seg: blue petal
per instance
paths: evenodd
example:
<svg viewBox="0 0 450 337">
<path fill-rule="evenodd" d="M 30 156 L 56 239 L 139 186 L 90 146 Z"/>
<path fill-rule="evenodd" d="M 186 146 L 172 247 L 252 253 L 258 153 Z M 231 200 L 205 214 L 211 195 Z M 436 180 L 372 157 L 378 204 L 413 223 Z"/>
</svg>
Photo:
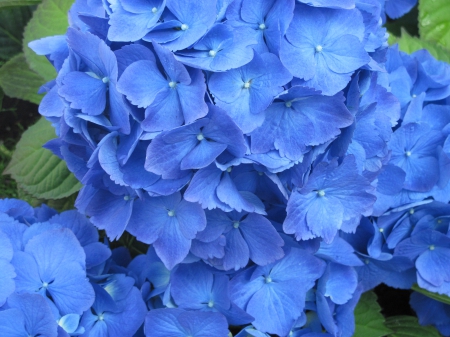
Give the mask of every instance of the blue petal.
<svg viewBox="0 0 450 337">
<path fill-rule="evenodd" d="M 145 47 L 141 45 L 137 44 L 132 44 L 130 45 L 126 45 L 119 49 L 114 52 L 117 58 L 118 68 L 118 77 L 120 78 L 126 68 L 136 61 L 145 60 L 156 62 L 155 56 L 152 51 Z"/>
<path fill-rule="evenodd" d="M 31 239 L 25 248 L 25 252 L 33 256 L 37 263 L 40 277 L 42 281 L 48 283 L 48 290 L 51 295 L 53 300 L 62 314 L 75 313 L 80 314 L 92 305 L 94 298 L 94 294 L 91 286 L 85 276 L 85 255 L 75 236 L 67 229 L 59 229 L 45 232 Z"/>
<path fill-rule="evenodd" d="M 51 223 L 55 223 L 60 224 L 64 227 L 69 228 L 75 235 L 82 246 L 93 243 L 97 242 L 99 237 L 98 232 L 85 216 L 74 210 L 63 212 L 52 217 L 49 221 Z"/>
<path fill-rule="evenodd" d="M 160 309 L 150 310 L 145 319 L 145 331 L 151 331 L 152 337 L 166 337 L 171 335 L 176 336 L 181 335 L 184 329 L 180 323 L 179 323 L 177 318 L 183 311 L 182 309 L 172 308 L 165 309 Z"/>
<path fill-rule="evenodd" d="M 333 263 L 329 263 L 327 271 L 324 273 L 327 275 L 326 282 L 323 278 L 325 284 L 321 286 L 322 278 L 319 282 L 319 286 L 324 296 L 329 297 L 334 303 L 342 305 L 348 302 L 351 298 L 356 289 L 358 282 L 358 277 L 356 271 L 351 267 L 347 266 L 343 266 L 339 264 Z"/>
<path fill-rule="evenodd" d="M 188 266 L 184 265 L 180 265 L 171 277 L 171 294 L 179 307 L 183 308 L 196 310 L 204 308 L 212 298 L 210 293 L 212 288 L 214 279 L 213 274 L 206 269 L 203 264 L 196 263 Z"/>
<path fill-rule="evenodd" d="M 91 221 L 96 227 L 106 230 L 107 234 L 110 238 L 117 238 L 121 236 L 125 229 L 132 213 L 133 198 L 127 195 L 117 195 L 105 190 L 96 190 L 89 203 L 85 211 L 87 215 L 91 216 Z M 81 194 L 79 194 L 79 200 Z"/>
<path fill-rule="evenodd" d="M 199 202 L 203 208 L 213 209 L 215 208 L 219 208 L 225 211 L 230 211 L 233 209 L 219 199 L 216 194 L 216 189 L 221 181 L 222 171 L 217 168 L 213 163 L 211 165 L 196 172 L 189 185 L 184 195 L 185 200 L 192 202 Z"/>
<path fill-rule="evenodd" d="M 179 323 L 182 325 L 185 331 L 198 337 L 225 336 L 229 333 L 227 320 L 222 314 L 218 313 L 209 312 L 191 311 L 186 311 L 179 315 L 178 318 Z"/>
<path fill-rule="evenodd" d="M 226 270 L 235 269 L 233 270 L 238 270 L 245 267 L 248 263 L 249 259 L 249 248 L 240 231 L 235 229 L 231 229 L 228 233 L 225 234 L 226 240 L 225 255 L 222 261 L 223 263 L 223 268 Z"/>
<path fill-rule="evenodd" d="M 396 19 L 402 16 L 407 13 L 414 7 L 417 2 L 417 0 L 399 0 L 395 1 L 391 0 L 387 0 L 385 6 L 386 13 L 391 19 Z"/>
<path fill-rule="evenodd" d="M 68 28 L 67 34 L 69 47 L 79 56 L 88 67 L 92 71 L 101 78 L 106 76 L 115 83 L 117 79 L 118 70 L 117 65 L 117 61 L 115 55 L 102 39 L 96 36 L 87 32 L 82 32 L 72 28 Z"/>
<path fill-rule="evenodd" d="M 25 336 L 23 335 L 34 336 L 39 335 L 53 337 L 57 337 L 57 325 L 52 312 L 47 302 L 42 296 L 35 294 L 12 294 L 8 300 L 8 306 L 14 309 L 8 312 L 13 311 L 18 316 L 14 317 L 10 317 L 11 321 L 2 321 L 2 323 L 16 323 L 16 328 L 12 328 L 17 332 L 23 330 L 22 334 L 4 334 L 4 336 Z M 5 326 L 5 328 L 9 328 L 11 327 Z"/>
<path fill-rule="evenodd" d="M 246 191 L 239 191 L 237 186 L 233 181 L 228 173 L 224 173 L 224 174 L 217 187 L 217 196 L 219 200 L 230 206 L 230 207 L 239 212 L 243 210 L 249 212 L 254 212 L 262 214 L 265 214 L 264 207 L 261 209 L 259 200 L 256 196 L 256 199 L 250 197 L 252 196 L 247 197 L 248 193 L 241 193 Z"/>
<path fill-rule="evenodd" d="M 128 98 L 131 102 L 131 103 L 140 107 L 147 107 L 153 102 L 158 93 L 167 88 L 169 88 L 169 81 L 162 76 L 155 62 L 148 60 L 142 60 L 133 63 L 125 69 L 117 84 L 117 90 Z M 148 81 L 148 78 L 152 78 L 152 81 Z"/>
<path fill-rule="evenodd" d="M 356 254 L 352 246 L 346 241 L 338 236 L 329 244 L 327 244 L 322 241 L 318 250 L 315 255 L 323 259 L 327 260 L 347 266 L 360 266 L 363 264 Z"/>
<path fill-rule="evenodd" d="M 284 245 L 284 242 L 270 222 L 270 221 L 261 215 L 252 213 L 247 216 L 240 224 L 239 227 L 241 231 L 249 250 L 252 261 L 259 265 L 264 265 L 275 261 L 283 257 L 284 253 L 281 247 Z"/>
<path fill-rule="evenodd" d="M 318 7 L 338 8 L 347 9 L 351 9 L 355 8 L 355 1 L 353 0 L 298 0 L 301 2 L 311 6 Z"/>
<path fill-rule="evenodd" d="M 107 333 L 111 336 L 131 336 L 135 334 L 144 321 L 147 309 L 140 292 L 135 286 L 131 289 L 123 300 L 116 302 L 118 306 L 119 312 L 116 313 L 106 312 L 104 316 L 107 327 Z M 101 333 L 98 337 L 104 336 L 106 333 Z M 105 311 L 109 309 L 105 307 Z"/>
<path fill-rule="evenodd" d="M 182 32 L 176 39 L 164 44 L 171 50 L 180 50 L 188 47 L 201 38 L 213 25 L 216 19 L 216 1 L 204 1 L 194 2 L 186 0 L 179 0 L 178 2 L 171 1 L 166 5 L 170 10 L 181 23 L 178 28 L 181 28 L 181 24 L 185 24 L 189 27 L 185 30 L 179 30 Z"/>
<path fill-rule="evenodd" d="M 180 170 L 180 165 L 185 157 L 193 150 L 198 143 L 197 134 L 200 134 L 200 126 L 198 122 L 193 125 L 190 125 L 169 131 L 169 132 L 160 134 L 152 141 L 147 149 L 146 156 L 145 169 L 151 172 L 162 176 L 163 179 L 175 179 L 184 174 Z M 166 138 L 171 138 L 173 142 L 172 143 L 168 143 L 163 140 Z M 183 139 L 177 142 L 176 138 L 177 136 Z"/>
<path fill-rule="evenodd" d="M 80 109 L 85 113 L 89 115 L 99 115 L 105 110 L 106 104 L 106 99 L 107 85 L 100 79 L 95 78 L 85 73 L 79 72 L 71 72 L 65 76 L 63 80 L 63 85 L 59 90 L 59 94 L 71 103 L 70 106 L 75 109 Z"/>
<path fill-rule="evenodd" d="M 137 41 L 146 35 L 157 23 L 165 7 L 165 0 L 161 0 L 157 1 L 153 1 L 150 3 L 145 3 L 145 7 L 140 4 L 133 4 L 132 2 L 122 1 L 120 2 L 122 6 L 117 5 L 110 17 L 109 23 L 110 27 L 108 31 L 108 39 L 112 41 L 122 41 L 126 42 L 131 41 Z M 153 12 L 152 8 L 157 8 L 157 12 Z"/>
</svg>

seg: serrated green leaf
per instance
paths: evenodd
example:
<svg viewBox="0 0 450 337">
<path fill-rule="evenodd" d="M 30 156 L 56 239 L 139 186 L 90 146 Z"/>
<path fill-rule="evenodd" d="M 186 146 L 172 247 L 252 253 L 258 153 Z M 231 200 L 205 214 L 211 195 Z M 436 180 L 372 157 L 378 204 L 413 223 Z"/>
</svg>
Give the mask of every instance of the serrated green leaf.
<svg viewBox="0 0 450 337">
<path fill-rule="evenodd" d="M 395 316 L 387 318 L 385 325 L 394 332 L 388 337 L 441 337 L 440 333 L 432 326 L 421 326 L 418 322 L 418 318 L 411 316 Z"/>
<path fill-rule="evenodd" d="M 355 333 L 352 337 L 380 337 L 384 336 L 389 335 L 392 331 L 384 325 L 385 319 L 383 315 L 380 312 L 381 309 L 377 301 L 377 297 L 374 292 L 365 292 L 361 297 L 356 307 L 354 312 L 355 318 Z"/>
<path fill-rule="evenodd" d="M 429 41 L 434 42 L 448 50 L 450 50 L 450 22 L 449 18 L 450 14 L 450 1 L 446 0 L 419 0 L 419 30 L 421 38 Z"/>
<path fill-rule="evenodd" d="M 405 30 L 402 30 L 402 34 L 400 38 L 390 39 L 389 42 L 391 44 L 398 43 L 401 50 L 409 54 L 421 49 L 426 49 L 437 59 L 445 62 L 450 63 L 450 52 L 444 49 L 438 45 L 432 42 L 424 40 L 420 38 L 410 36 Z"/>
<path fill-rule="evenodd" d="M 24 30 L 23 49 L 27 61 L 31 69 L 38 73 L 40 75 L 47 81 L 48 81 L 56 77 L 56 72 L 52 65 L 48 61 L 45 56 L 41 56 L 37 55 L 28 47 L 28 43 L 34 40 L 49 36 L 65 34 L 68 27 L 68 11 L 75 0 L 43 0 L 34 13 L 32 18 Z"/>
<path fill-rule="evenodd" d="M 32 13 L 31 9 L 28 7 L 2 8 L 2 0 L 0 0 L 0 60 L 6 61 L 15 55 L 21 52 L 22 44 L 22 37 L 25 26 L 31 17 Z"/>
<path fill-rule="evenodd" d="M 29 69 L 23 54 L 19 54 L 8 61 L 0 68 L 0 86 L 6 95 L 12 97 L 29 101 L 33 103 L 39 104 L 43 96 L 37 93 L 40 86 L 44 83 L 44 79 L 33 71 Z"/>
<path fill-rule="evenodd" d="M 21 188 L 34 197 L 42 199 L 58 199 L 66 197 L 78 191 L 82 186 L 67 168 L 66 163 L 54 155 L 49 150 L 42 148 L 42 145 L 56 136 L 50 123 L 42 117 L 37 123 L 24 132 L 14 151 L 11 161 L 5 170 L 5 174 L 10 174 L 16 181 Z"/>
<path fill-rule="evenodd" d="M 0 8 L 8 7 L 27 6 L 36 5 L 40 3 L 42 1 L 40 0 L 0 0 Z"/>
<path fill-rule="evenodd" d="M 412 290 L 416 291 L 420 293 L 437 301 L 450 305 L 450 297 L 445 295 L 438 294 L 419 287 L 416 283 L 414 286 L 413 284 Z"/>
</svg>

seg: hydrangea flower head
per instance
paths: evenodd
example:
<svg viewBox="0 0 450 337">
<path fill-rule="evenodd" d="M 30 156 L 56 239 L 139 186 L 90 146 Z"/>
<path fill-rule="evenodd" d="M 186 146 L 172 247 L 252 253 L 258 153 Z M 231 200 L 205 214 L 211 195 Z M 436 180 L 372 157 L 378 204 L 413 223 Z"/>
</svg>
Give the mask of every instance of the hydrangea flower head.
<svg viewBox="0 0 450 337">
<path fill-rule="evenodd" d="M 281 41 L 280 58 L 283 64 L 294 76 L 303 80 L 303 84 L 321 91 L 326 95 L 334 95 L 348 84 L 351 75 L 355 70 L 369 62 L 370 58 L 361 43 L 364 35 L 364 26 L 362 16 L 358 10 L 326 9 L 312 7 L 297 3 L 292 21 L 286 33 L 286 37 Z"/>
</svg>

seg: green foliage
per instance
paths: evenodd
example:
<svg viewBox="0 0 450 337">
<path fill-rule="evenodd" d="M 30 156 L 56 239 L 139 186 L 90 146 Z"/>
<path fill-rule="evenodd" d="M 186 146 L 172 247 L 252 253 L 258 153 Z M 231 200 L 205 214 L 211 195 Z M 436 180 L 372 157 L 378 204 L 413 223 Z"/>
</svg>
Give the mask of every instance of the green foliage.
<svg viewBox="0 0 450 337">
<path fill-rule="evenodd" d="M 16 192 L 16 196 L 10 196 L 10 198 L 15 197 L 19 199 L 23 200 L 30 204 L 32 207 L 36 207 L 40 206 L 45 203 L 48 206 L 52 208 L 57 210 L 58 212 L 62 212 L 62 211 L 74 209 L 74 206 L 77 195 L 76 193 L 64 198 L 48 200 L 35 198 L 23 190 L 17 187 Z"/>
<path fill-rule="evenodd" d="M 443 47 L 448 50 L 450 50 L 450 1 L 446 0 L 419 0 L 419 29 L 421 38 L 435 43 Z"/>
<path fill-rule="evenodd" d="M 58 199 L 66 197 L 78 191 L 82 186 L 67 168 L 66 163 L 54 155 L 49 150 L 42 148 L 42 145 L 55 137 L 54 130 L 50 123 L 42 117 L 37 123 L 24 132 L 13 154 L 11 161 L 5 170 L 5 174 L 11 174 L 21 188 L 35 198 L 44 199 Z"/>
<path fill-rule="evenodd" d="M 429 291 L 425 289 L 421 288 L 416 284 L 414 286 L 413 284 L 412 290 L 416 291 L 420 293 L 437 301 L 450 305 L 450 297 L 432 292 Z"/>
<path fill-rule="evenodd" d="M 21 52 L 22 47 L 22 36 L 25 25 L 31 17 L 32 13 L 31 9 L 28 7 L 2 8 L 4 1 L 0 0 L 0 61 L 4 61 Z"/>
<path fill-rule="evenodd" d="M 394 332 L 389 337 L 441 337 L 440 333 L 433 327 L 429 326 L 424 327 L 419 324 L 417 317 L 407 316 L 395 316 L 387 318 L 386 322 L 386 326 Z"/>
<path fill-rule="evenodd" d="M 374 292 L 365 292 L 361 297 L 356 307 L 354 312 L 355 318 L 355 332 L 354 337 L 381 337 L 387 335 L 389 335 L 392 331 L 384 325 L 385 320 L 384 316 L 380 312 L 381 309 L 377 301 L 377 297 Z"/>
<path fill-rule="evenodd" d="M 68 26 L 68 11 L 75 0 L 43 0 L 34 13 L 32 18 L 29 22 L 25 29 L 23 43 L 23 50 L 27 61 L 31 69 L 43 77 L 46 82 L 56 77 L 56 72 L 52 65 L 48 61 L 45 56 L 36 55 L 28 46 L 29 42 L 45 37 L 56 35 L 64 35 Z"/>
<path fill-rule="evenodd" d="M 32 5 L 36 5 L 40 3 L 42 1 L 40 0 L 0 0 L 0 8 L 9 7 L 28 6 Z"/>
<path fill-rule="evenodd" d="M 450 63 L 450 52 L 444 49 L 435 43 L 414 37 L 409 35 L 406 30 L 402 29 L 401 37 L 398 38 L 392 37 L 389 42 L 392 44 L 394 43 L 398 43 L 401 50 L 409 54 L 421 49 L 427 49 L 433 56 L 439 60 L 444 61 Z"/>
<path fill-rule="evenodd" d="M 44 82 L 43 78 L 31 70 L 29 68 L 23 54 L 18 54 L 3 65 L 0 69 L 0 86 L 3 90 L 5 94 L 11 97 L 18 98 L 29 101 L 38 105 L 42 98 L 37 92 L 39 88 Z"/>
<path fill-rule="evenodd" d="M 16 198 L 18 197 L 16 184 L 13 180 L 6 176 L 0 175 L 0 198 Z M 12 152 L 7 149 L 4 144 L 0 143 L 0 173 L 4 170 L 12 155 Z"/>
</svg>

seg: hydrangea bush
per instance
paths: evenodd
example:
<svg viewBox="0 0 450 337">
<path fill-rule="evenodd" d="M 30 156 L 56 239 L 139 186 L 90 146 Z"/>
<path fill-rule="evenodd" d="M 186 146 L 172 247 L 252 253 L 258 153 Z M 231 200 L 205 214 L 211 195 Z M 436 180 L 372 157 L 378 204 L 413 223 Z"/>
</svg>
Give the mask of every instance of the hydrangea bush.
<svg viewBox="0 0 450 337">
<path fill-rule="evenodd" d="M 47 37 L 28 44 L 38 54 L 46 56 L 59 74 L 40 89 L 45 94 L 38 111 L 53 124 L 58 137 L 45 146 L 62 159 L 83 186 L 75 203 L 77 210 L 58 213 L 45 205 L 35 209 L 19 199 L 0 200 L 0 311 L 0 336 L 196 336 L 252 336 L 352 336 L 355 332 L 354 310 L 362 294 L 382 283 L 405 290 L 418 283 L 421 293 L 414 293 L 410 301 L 422 324 L 434 324 L 443 335 L 450 335 L 450 306 L 423 295 L 424 291 L 450 296 L 450 66 L 422 50 L 409 55 L 387 45 L 386 15 L 394 19 L 409 11 L 417 1 L 347 0 L 77 0 L 69 12 L 69 27 L 65 35 Z M 132 257 L 125 247 L 112 249 L 109 244 L 127 232 L 149 246 L 147 253 Z M 107 234 L 100 243 L 97 228 Z"/>
</svg>

